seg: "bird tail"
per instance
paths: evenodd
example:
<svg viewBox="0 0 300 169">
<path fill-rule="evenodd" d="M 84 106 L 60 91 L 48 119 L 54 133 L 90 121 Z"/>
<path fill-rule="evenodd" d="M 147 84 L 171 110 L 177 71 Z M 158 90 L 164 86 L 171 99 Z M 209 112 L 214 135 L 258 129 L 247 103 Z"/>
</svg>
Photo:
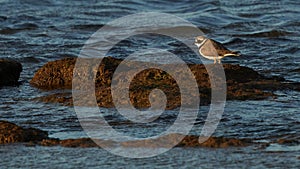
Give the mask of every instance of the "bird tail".
<svg viewBox="0 0 300 169">
<path fill-rule="evenodd" d="M 228 57 L 235 56 L 240 56 L 242 54 L 238 51 L 231 51 L 233 52 L 223 55 L 227 57 L 230 56 Z"/>
</svg>

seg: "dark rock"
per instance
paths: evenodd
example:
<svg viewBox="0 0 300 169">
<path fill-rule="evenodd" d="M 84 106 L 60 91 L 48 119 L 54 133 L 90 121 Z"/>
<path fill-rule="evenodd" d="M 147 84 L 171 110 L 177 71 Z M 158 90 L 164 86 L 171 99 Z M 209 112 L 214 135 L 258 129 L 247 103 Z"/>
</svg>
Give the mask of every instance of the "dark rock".
<svg viewBox="0 0 300 169">
<path fill-rule="evenodd" d="M 261 75 L 252 69 L 243 66 L 227 64 L 223 65 L 226 77 L 227 91 L 227 100 L 259 100 L 274 97 L 273 91 L 290 89 L 295 90 L 299 89 L 298 85 L 294 83 L 287 83 L 281 78 L 268 78 Z M 149 95 L 153 89 L 160 89 L 166 94 L 167 100 L 166 109 L 173 109 L 181 105 L 181 100 L 184 99 L 191 104 L 195 97 L 199 97 L 196 92 L 191 94 L 186 98 L 181 98 L 179 87 L 175 80 L 168 73 L 158 69 L 151 68 L 140 72 L 138 72 L 130 84 L 129 91 L 130 102 L 137 108 L 146 108 L 150 107 Z M 135 70 L 130 70 L 129 67 L 137 65 L 149 66 L 153 66 L 153 63 L 138 62 L 134 61 L 124 63 L 125 69 L 117 75 L 113 73 L 122 61 L 122 60 L 109 57 L 103 59 L 97 71 L 97 75 L 95 79 L 95 92 L 98 105 L 102 107 L 114 107 L 111 92 L 112 77 L 115 76 L 114 84 L 120 84 L 125 81 L 129 81 L 129 75 L 133 74 Z M 36 72 L 30 83 L 38 88 L 47 89 L 52 89 L 63 88 L 72 89 L 73 70 L 77 58 L 68 58 L 52 62 L 46 64 Z M 198 85 L 200 94 L 201 104 L 209 104 L 211 96 L 211 85 L 218 91 L 224 90 L 216 83 L 210 84 L 210 77 L 217 81 L 222 79 L 213 73 L 208 74 L 206 67 L 213 72 L 221 67 L 214 65 L 210 65 L 190 64 L 189 68 L 194 75 Z M 56 94 L 39 98 L 40 100 L 48 102 L 57 102 L 72 106 L 71 94 L 62 93 L 64 94 Z M 175 65 L 176 69 L 174 72 L 181 80 L 186 76 L 182 73 L 181 65 Z M 92 96 L 82 95 L 82 103 L 85 104 L 85 99 Z M 126 99 L 119 98 L 122 104 L 128 104 Z M 84 66 L 80 69 L 87 72 L 88 66 Z M 190 88 L 193 84 L 185 84 L 185 88 Z M 174 68 L 174 65 L 171 64 L 167 66 Z M 80 77 L 80 74 L 76 74 L 75 77 Z"/>
<path fill-rule="evenodd" d="M 19 62 L 7 59 L 0 59 L 0 87 L 3 86 L 7 86 L 16 85 L 18 84 L 18 80 L 22 71 L 22 66 Z"/>
<path fill-rule="evenodd" d="M 12 143 L 19 142 L 37 142 L 48 138 L 48 136 L 47 132 L 38 129 L 30 128 L 23 128 L 12 123 L 5 121 L 0 121 L 0 144 Z"/>
</svg>

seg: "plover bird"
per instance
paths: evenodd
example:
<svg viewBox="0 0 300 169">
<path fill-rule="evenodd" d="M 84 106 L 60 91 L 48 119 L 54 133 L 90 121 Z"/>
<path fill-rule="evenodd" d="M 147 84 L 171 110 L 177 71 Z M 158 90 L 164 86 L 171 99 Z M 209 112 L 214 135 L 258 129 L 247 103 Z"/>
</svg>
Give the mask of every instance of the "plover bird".
<svg viewBox="0 0 300 169">
<path fill-rule="evenodd" d="M 239 52 L 235 51 L 231 51 L 225 47 L 221 43 L 211 39 L 209 39 L 203 36 L 199 36 L 195 38 L 195 44 L 199 49 L 199 53 L 204 57 L 211 60 L 214 60 L 214 65 L 218 60 L 218 63 L 221 63 L 221 59 L 228 56 L 238 56 L 240 55 Z"/>
</svg>

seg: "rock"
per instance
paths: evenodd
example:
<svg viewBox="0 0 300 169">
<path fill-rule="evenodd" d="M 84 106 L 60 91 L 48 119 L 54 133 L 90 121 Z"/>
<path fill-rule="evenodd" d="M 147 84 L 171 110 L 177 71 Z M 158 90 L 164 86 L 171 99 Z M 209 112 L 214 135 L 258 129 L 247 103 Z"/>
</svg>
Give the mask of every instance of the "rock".
<svg viewBox="0 0 300 169">
<path fill-rule="evenodd" d="M 19 142 L 22 143 L 29 143 L 28 145 L 54 146 L 73 147 L 79 147 L 83 148 L 90 147 L 113 147 L 117 146 L 130 147 L 142 147 L 163 148 L 171 145 L 165 143 L 170 143 L 179 147 L 202 147 L 219 148 L 248 146 L 251 142 L 250 140 L 219 137 L 210 137 L 203 143 L 198 142 L 199 137 L 194 135 L 188 135 L 186 136 L 174 133 L 167 135 L 154 139 L 149 139 L 134 141 L 116 142 L 112 140 L 103 140 L 97 139 L 93 140 L 89 138 L 84 138 L 70 139 L 60 140 L 56 138 L 49 138 L 47 132 L 38 129 L 30 128 L 23 128 L 12 123 L 5 121 L 0 121 L 0 144 L 15 143 Z"/>
<path fill-rule="evenodd" d="M 69 139 L 63 140 L 55 139 L 49 138 L 51 139 L 45 139 L 40 142 L 39 145 L 46 146 L 55 146 L 72 147 L 74 148 L 79 147 L 83 148 L 92 147 L 116 147 L 120 146 L 124 147 L 145 148 L 171 148 L 173 144 L 177 147 L 198 147 L 217 148 L 240 147 L 244 147 L 250 145 L 251 140 L 220 137 L 211 137 L 207 139 L 203 144 L 198 142 L 199 137 L 194 135 L 188 135 L 186 136 L 178 134 L 173 133 L 173 134 L 166 135 L 155 139 L 151 139 L 139 140 L 131 141 L 117 142 L 110 140 L 96 140 L 97 144 L 92 139 L 88 138 Z M 180 142 L 180 138 L 184 138 L 181 140 Z"/>
<path fill-rule="evenodd" d="M 39 141 L 39 145 L 44 146 L 56 146 L 60 145 L 60 140 L 55 138 L 46 138 L 48 139 L 43 139 L 40 143 Z"/>
<path fill-rule="evenodd" d="M 19 62 L 7 59 L 0 59 L 0 87 L 3 86 L 9 86 L 16 85 L 18 84 L 18 80 L 22 71 L 22 66 Z"/>
<path fill-rule="evenodd" d="M 229 138 L 221 137 L 210 137 L 208 140 L 203 143 L 199 144 L 199 146 L 204 147 L 215 148 L 219 148 L 236 147 L 241 147 L 248 146 L 251 142 L 250 140 L 244 139 Z"/>
<path fill-rule="evenodd" d="M 85 138 L 71 139 L 62 140 L 50 138 L 51 139 L 45 139 L 40 142 L 39 145 L 46 146 L 54 146 L 71 147 L 83 147 L 81 148 L 88 147 L 97 147 L 97 144 L 93 142 L 93 140 L 89 138 Z"/>
<path fill-rule="evenodd" d="M 55 93 L 57 94 L 52 94 L 36 98 L 32 99 L 32 101 L 41 101 L 47 103 L 60 103 L 67 106 L 71 106 L 72 104 L 72 102 L 71 93 Z"/>
<path fill-rule="evenodd" d="M 184 137 L 180 142 L 179 139 L 183 136 L 179 134 L 168 134 L 170 135 L 163 136 L 155 139 L 151 139 L 132 141 L 122 142 L 121 145 L 125 147 L 153 147 L 151 148 L 169 147 L 170 145 L 166 143 L 176 144 L 179 140 L 179 143 L 175 146 L 178 147 L 199 147 L 218 148 L 237 147 L 241 147 L 248 146 L 251 142 L 250 140 L 242 139 L 229 138 L 219 137 L 212 137 L 208 138 L 205 142 L 201 143 L 199 143 L 199 136 L 191 135 L 184 136 Z"/>
<path fill-rule="evenodd" d="M 69 139 L 61 140 L 54 138 L 48 138 L 50 139 L 45 139 L 40 142 L 39 141 L 39 145 L 44 146 L 55 146 L 70 147 L 74 148 L 79 147 L 83 148 L 94 147 L 111 147 L 116 144 L 114 141 L 99 140 L 99 139 L 92 140 L 91 138 L 85 138 Z M 94 142 L 95 140 L 96 142 L 96 143 Z"/>
<path fill-rule="evenodd" d="M 60 141 L 60 145 L 64 147 L 97 147 L 97 144 L 93 142 L 94 141 L 89 138 L 80 138 L 78 139 L 70 139 L 62 140 Z"/>
<path fill-rule="evenodd" d="M 295 145 L 299 145 L 300 141 L 297 139 L 288 139 L 280 138 L 282 139 L 278 139 L 277 142 L 278 144 L 291 145 L 289 146 Z"/>
<path fill-rule="evenodd" d="M 78 139 L 70 139 L 62 140 L 60 141 L 60 145 L 64 147 L 79 147 L 83 148 L 94 147 L 111 147 L 115 145 L 117 143 L 111 140 L 101 140 L 97 139 L 93 140 L 89 138 L 80 138 Z"/>
<path fill-rule="evenodd" d="M 39 88 L 47 89 L 64 88 L 71 88 L 73 75 L 73 71 L 76 60 L 77 59 L 67 58 L 66 59 L 50 62 L 46 64 L 36 72 L 30 83 L 35 86 Z"/>
<path fill-rule="evenodd" d="M 47 132 L 38 129 L 30 128 L 23 128 L 12 123 L 5 121 L 0 121 L 0 144 L 12 143 L 21 142 L 37 142 L 48 138 L 48 136 Z"/>
<path fill-rule="evenodd" d="M 293 90 L 299 90 L 299 84 L 291 83 L 287 83 L 281 78 L 274 77 L 268 78 L 261 75 L 252 69 L 247 67 L 237 65 L 223 64 L 226 77 L 227 91 L 227 100 L 259 100 L 274 97 L 273 91 L 290 89 Z M 159 88 L 166 94 L 167 100 L 166 109 L 173 109 L 179 107 L 182 99 L 188 100 L 186 101 L 192 104 L 195 97 L 199 97 L 196 92 L 190 94 L 187 98 L 181 98 L 179 87 L 175 80 L 167 73 L 159 69 L 151 68 L 137 73 L 130 84 L 129 91 L 130 102 L 137 108 L 150 108 L 149 95 L 153 89 Z M 105 57 L 97 70 L 97 75 L 95 81 L 95 92 L 98 105 L 102 107 L 115 107 L 111 95 L 111 86 L 113 74 L 115 77 L 114 84 L 120 84 L 125 81 L 129 81 L 129 76 L 135 72 L 128 68 L 135 65 L 153 66 L 153 63 L 149 63 L 133 61 L 125 63 L 124 71 L 120 72 L 118 75 L 114 75 L 114 72 L 122 60 L 109 57 Z M 73 69 L 76 62 L 76 58 L 67 58 L 61 60 L 50 62 L 46 64 L 36 72 L 30 83 L 36 87 L 44 89 L 72 88 Z M 213 84 L 210 83 L 210 78 L 214 78 L 216 81 L 221 80 L 218 76 L 213 73 L 209 75 L 204 65 L 198 64 L 188 64 L 189 68 L 194 75 L 199 88 L 201 104 L 206 105 L 210 103 L 211 93 L 211 84 L 217 90 L 223 90 L 217 83 Z M 51 95 L 39 98 L 37 99 L 47 102 L 57 102 L 72 106 L 72 99 L 71 94 L 61 93 Z M 181 65 L 175 65 L 176 69 L 174 72 L 181 80 L 186 76 L 182 73 Z M 220 68 L 215 65 L 206 65 L 212 71 Z M 82 95 L 82 103 L 85 104 L 85 99 L 92 96 Z M 127 104 L 127 99 L 119 98 L 122 104 Z M 187 83 L 184 87 L 188 89 L 193 85 Z M 90 68 L 87 66 L 81 68 L 83 72 Z M 80 78 L 81 74 L 76 74 L 75 76 Z M 175 66 L 171 64 L 167 66 Z"/>
</svg>

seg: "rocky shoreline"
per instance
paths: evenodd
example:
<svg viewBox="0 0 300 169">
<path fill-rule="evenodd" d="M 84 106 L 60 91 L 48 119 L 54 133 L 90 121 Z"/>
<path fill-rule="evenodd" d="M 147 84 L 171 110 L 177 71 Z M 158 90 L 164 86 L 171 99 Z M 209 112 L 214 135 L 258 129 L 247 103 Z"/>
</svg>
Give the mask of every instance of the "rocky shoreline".
<svg viewBox="0 0 300 169">
<path fill-rule="evenodd" d="M 50 146 L 75 147 L 100 147 L 92 139 L 88 138 L 82 138 L 61 140 L 56 138 L 49 138 L 47 132 L 38 129 L 30 128 L 24 128 L 17 125 L 13 123 L 6 121 L 0 121 L 0 144 L 21 143 L 30 143 L 31 145 Z M 180 143 L 176 146 L 181 147 L 203 147 L 220 148 L 224 148 L 232 146 L 245 146 L 249 145 L 250 141 L 246 140 L 242 140 L 230 138 L 216 137 L 211 137 L 205 142 L 201 144 L 198 143 L 198 137 L 191 135 L 185 136 L 183 140 L 179 142 L 179 141 L 178 138 L 183 135 L 175 134 L 171 134 L 157 139 L 153 139 L 137 141 L 115 142 L 111 140 L 97 140 L 97 143 L 103 146 L 114 146 L 119 145 L 125 147 L 149 147 L 149 146 L 153 147 L 152 143 L 156 142 L 155 147 L 159 148 L 164 143 L 160 139 L 167 140 L 171 142 L 178 142 Z"/>
<path fill-rule="evenodd" d="M 268 143 L 256 142 L 256 140 L 231 138 L 221 137 L 216 137 L 204 138 L 208 140 L 202 143 L 198 143 L 199 136 L 192 135 L 188 135 L 184 136 L 176 133 L 171 134 L 162 136 L 155 139 L 138 140 L 132 141 L 116 142 L 112 140 L 101 140 L 97 139 L 93 140 L 90 138 L 81 138 L 60 140 L 60 139 L 48 137 L 48 132 L 37 129 L 31 128 L 24 128 L 17 125 L 13 123 L 6 121 L 0 121 L 0 145 L 6 145 L 14 143 L 20 143 L 25 145 L 36 146 L 52 146 L 71 147 L 75 148 L 78 147 L 82 148 L 97 147 L 113 147 L 136 148 L 163 148 L 167 146 L 166 142 L 175 143 L 180 142 L 174 147 L 188 147 L 219 148 L 240 147 L 253 146 L 260 148 L 265 148 L 271 144 L 293 145 L 297 145 L 300 143 L 298 138 L 281 138 Z M 183 138 L 182 140 L 179 138 Z M 97 143 L 96 145 L 95 140 Z"/>
<path fill-rule="evenodd" d="M 259 100 L 277 96 L 273 92 L 279 90 L 295 90 L 300 91 L 300 87 L 299 83 L 288 82 L 282 78 L 276 77 L 266 77 L 249 68 L 237 65 L 224 64 L 223 67 L 226 75 L 227 93 L 227 100 Z M 130 85 L 130 100 L 136 108 L 148 108 L 150 105 L 148 98 L 150 92 L 154 89 L 158 88 L 165 92 L 168 100 L 166 109 L 173 109 L 179 107 L 181 102 L 179 87 L 171 76 L 162 70 L 154 69 L 148 69 L 137 74 Z M 0 121 L 0 144 L 21 143 L 27 143 L 32 145 L 49 146 L 78 147 L 99 147 L 91 138 L 81 138 L 61 140 L 54 138 L 49 138 L 47 132 L 38 129 L 30 128 L 24 128 L 10 122 L 4 121 Z M 104 146 L 113 146 L 117 144 L 124 147 L 161 147 L 160 139 L 167 140 L 171 142 L 178 141 L 177 147 L 209 147 L 213 148 L 242 147 L 252 145 L 266 146 L 266 143 L 258 143 L 254 140 L 219 137 L 210 137 L 205 143 L 198 143 L 198 136 L 190 135 L 184 136 L 183 140 L 177 140 L 180 135 L 174 133 L 157 139 L 120 142 L 116 142 L 109 140 L 97 140 L 97 142 Z M 76 61 L 74 57 L 65 59 L 49 62 L 38 70 L 30 82 L 30 84 L 38 88 L 46 90 L 63 89 L 72 89 L 72 84 L 73 72 Z M 113 73 L 122 61 L 111 57 L 104 58 L 97 71 L 98 71 L 95 81 L 97 104 L 102 107 L 114 107 L 111 94 L 111 86 Z M 190 64 L 189 67 L 195 78 L 198 85 L 202 104 L 206 105 L 210 103 L 211 86 L 208 73 L 204 65 L 194 64 Z M 1 81 L 0 86 L 11 85 L 17 85 L 20 74 L 22 70 L 22 65 L 15 61 L 0 59 L 0 77 Z M 34 99 L 45 102 L 60 103 L 66 105 L 72 105 L 72 98 L 70 92 L 52 94 Z M 300 144 L 296 139 L 289 139 L 281 138 L 273 143 L 282 144 Z M 129 80 L 126 73 L 129 72 L 121 72 L 116 79 L 121 80 Z M 129 66 L 132 64 L 141 64 L 141 62 L 128 62 Z M 191 94 L 190 99 L 200 96 Z M 180 77 L 180 66 L 178 66 L 177 72 Z M 213 87 L 218 88 L 218 85 Z"/>
</svg>

